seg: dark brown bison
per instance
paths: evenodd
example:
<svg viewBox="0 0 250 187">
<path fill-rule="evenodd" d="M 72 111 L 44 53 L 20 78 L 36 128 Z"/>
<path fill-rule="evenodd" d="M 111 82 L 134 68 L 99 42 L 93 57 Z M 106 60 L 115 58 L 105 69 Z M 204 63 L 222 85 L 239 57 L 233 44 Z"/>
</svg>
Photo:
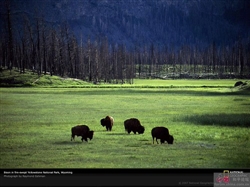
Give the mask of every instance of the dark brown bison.
<svg viewBox="0 0 250 187">
<path fill-rule="evenodd" d="M 105 126 L 107 131 L 111 131 L 114 124 L 114 118 L 110 116 L 106 116 L 106 117 L 100 120 L 101 125 L 102 125 L 104 128 Z"/>
<path fill-rule="evenodd" d="M 135 118 L 131 118 L 124 121 L 124 123 L 125 131 L 129 132 L 127 133 L 130 134 L 131 130 L 135 135 L 137 131 L 138 133 L 139 134 L 143 134 L 145 130 L 144 126 L 142 126 L 139 120 Z"/>
<path fill-rule="evenodd" d="M 73 138 L 74 141 L 75 139 L 74 140 L 75 136 L 81 136 L 82 138 L 81 140 L 83 141 L 84 139 L 87 143 L 88 142 L 87 138 L 89 138 L 91 140 L 93 137 L 94 131 L 90 131 L 89 127 L 86 125 L 78 125 L 76 126 L 71 128 L 72 135 L 71 138 L 71 142 Z"/>
<path fill-rule="evenodd" d="M 174 139 L 172 135 L 169 134 L 169 130 L 165 127 L 154 127 L 151 132 L 151 133 L 153 140 L 153 145 L 154 143 L 154 138 L 156 138 L 157 145 L 158 143 L 157 139 L 160 139 L 161 143 L 161 144 L 165 142 L 166 140 L 168 143 L 169 144 L 173 144 Z"/>
<path fill-rule="evenodd" d="M 245 84 L 241 81 L 237 81 L 234 85 L 234 87 L 235 87 Z"/>
</svg>

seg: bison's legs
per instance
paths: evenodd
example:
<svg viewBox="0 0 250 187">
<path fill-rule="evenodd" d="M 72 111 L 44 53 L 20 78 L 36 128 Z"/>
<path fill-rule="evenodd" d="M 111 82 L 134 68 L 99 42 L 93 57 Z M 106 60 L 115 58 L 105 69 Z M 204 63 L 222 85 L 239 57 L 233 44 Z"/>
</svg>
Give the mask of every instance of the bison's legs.
<svg viewBox="0 0 250 187">
<path fill-rule="evenodd" d="M 88 142 L 87 138 L 84 138 L 83 135 L 81 139 L 83 143 L 83 139 L 84 140 L 87 142 Z"/>
<path fill-rule="evenodd" d="M 152 137 L 153 139 L 153 145 L 154 143 L 154 137 Z"/>
<path fill-rule="evenodd" d="M 126 131 L 128 132 L 129 135 L 131 131 L 131 130 Z"/>
<path fill-rule="evenodd" d="M 160 140 L 161 142 L 162 145 L 164 142 L 164 140 L 163 139 Z"/>
<path fill-rule="evenodd" d="M 136 131 L 133 131 L 134 134 L 136 134 Z"/>
<path fill-rule="evenodd" d="M 75 140 L 74 137 L 75 139 L 75 135 L 72 134 L 71 139 L 72 142 L 72 139 Z"/>
<path fill-rule="evenodd" d="M 157 137 L 156 140 L 157 144 L 159 144 L 157 140 Z"/>
</svg>

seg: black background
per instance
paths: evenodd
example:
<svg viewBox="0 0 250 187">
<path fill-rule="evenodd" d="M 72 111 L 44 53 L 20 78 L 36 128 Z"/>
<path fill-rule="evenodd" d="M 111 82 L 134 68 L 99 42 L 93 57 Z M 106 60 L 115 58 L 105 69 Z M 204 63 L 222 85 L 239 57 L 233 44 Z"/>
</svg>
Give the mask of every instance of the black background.
<svg viewBox="0 0 250 187">
<path fill-rule="evenodd" d="M 225 169 L 0 169 L 0 186 L 68 186 L 213 186 L 213 173 L 222 173 Z M 67 172 L 72 172 L 72 174 L 39 174 L 46 176 L 42 178 L 38 177 L 32 178 L 10 178 L 5 176 L 4 172 L 10 172 L 14 171 L 19 172 L 30 171 L 34 172 L 53 171 L 59 171 L 60 173 L 63 171 Z M 246 173 L 250 172 L 250 169 L 227 169 L 230 171 L 242 171 Z M 9 175 L 19 175 L 17 174 L 6 174 Z M 25 174 L 28 175 L 33 175 L 31 174 Z"/>
</svg>

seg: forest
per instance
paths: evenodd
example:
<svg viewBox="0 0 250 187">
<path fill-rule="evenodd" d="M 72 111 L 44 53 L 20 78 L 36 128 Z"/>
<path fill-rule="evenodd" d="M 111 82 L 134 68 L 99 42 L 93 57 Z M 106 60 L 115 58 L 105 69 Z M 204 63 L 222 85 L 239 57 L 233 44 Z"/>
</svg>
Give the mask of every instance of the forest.
<svg viewBox="0 0 250 187">
<path fill-rule="evenodd" d="M 5 7 L 6 12 L 3 17 L 4 25 L 4 31 L 1 35 L 0 46 L 0 65 L 2 69 L 7 67 L 10 71 L 16 67 L 22 74 L 28 69 L 40 75 L 43 74 L 58 75 L 64 77 L 70 77 L 80 79 L 98 84 L 99 82 L 116 83 L 128 83 L 132 84 L 134 78 L 146 78 L 177 79 L 181 78 L 200 79 L 204 78 L 215 79 L 242 78 L 250 78 L 250 40 L 242 40 L 240 34 L 237 41 L 230 45 L 218 45 L 214 40 L 207 47 L 200 47 L 199 44 L 192 45 L 185 42 L 179 47 L 171 45 L 166 41 L 164 46 L 153 42 L 149 44 L 141 44 L 135 43 L 131 48 L 122 43 L 110 42 L 107 36 L 100 35 L 93 39 L 85 35 L 78 37 L 71 29 L 67 21 L 59 25 L 52 25 L 47 23 L 43 16 L 37 16 L 32 19 L 24 14 L 18 19 L 23 20 L 18 23 L 18 28 L 12 18 L 13 14 L 10 5 L 6 0 Z"/>
</svg>

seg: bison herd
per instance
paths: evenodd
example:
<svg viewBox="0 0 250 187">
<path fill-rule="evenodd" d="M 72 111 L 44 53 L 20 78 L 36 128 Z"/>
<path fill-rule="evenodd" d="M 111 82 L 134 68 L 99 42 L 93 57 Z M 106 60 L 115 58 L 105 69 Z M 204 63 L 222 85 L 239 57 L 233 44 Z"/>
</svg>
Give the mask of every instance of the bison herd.
<svg viewBox="0 0 250 187">
<path fill-rule="evenodd" d="M 160 140 L 161 144 L 165 142 L 169 144 L 173 144 L 174 138 L 173 136 L 169 134 L 169 132 L 168 128 L 164 127 L 154 127 L 151 131 L 152 138 L 153 140 L 153 145 L 155 139 L 158 145 L 158 139 Z M 81 141 L 85 140 L 87 142 L 93 138 L 94 132 L 95 131 L 88 129 L 90 128 L 86 125 L 78 125 L 71 128 L 71 141 L 74 140 L 75 136 L 82 136 Z M 135 135 L 136 133 L 140 134 L 143 134 L 145 130 L 145 127 L 141 125 L 140 121 L 136 118 L 131 118 L 124 121 L 124 126 L 125 130 L 129 135 L 132 131 Z M 114 118 L 110 116 L 106 116 L 106 117 L 100 120 L 101 125 L 106 128 L 107 131 L 111 131 L 114 124 Z"/>
</svg>

